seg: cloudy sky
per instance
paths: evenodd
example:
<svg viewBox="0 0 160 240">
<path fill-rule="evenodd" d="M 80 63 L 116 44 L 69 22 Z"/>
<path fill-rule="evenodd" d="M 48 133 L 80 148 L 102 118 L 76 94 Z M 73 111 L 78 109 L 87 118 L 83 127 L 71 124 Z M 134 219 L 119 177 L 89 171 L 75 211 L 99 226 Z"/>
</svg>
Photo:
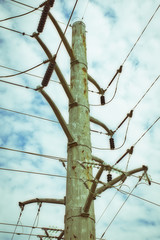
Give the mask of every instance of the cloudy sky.
<svg viewBox="0 0 160 240">
<path fill-rule="evenodd" d="M 122 147 L 116 150 L 109 150 L 109 138 L 104 134 L 105 130 L 91 123 L 91 129 L 98 132 L 91 132 L 91 140 L 93 148 L 92 153 L 101 158 L 108 164 L 112 165 L 132 146 L 137 142 L 128 165 L 129 170 L 140 167 L 144 165 L 148 166 L 148 173 L 152 181 L 151 187 L 143 180 L 132 193 L 142 199 L 131 195 L 115 218 L 114 217 L 121 207 L 128 195 L 117 192 L 113 189 L 107 190 L 95 201 L 96 227 L 96 235 L 98 239 L 105 233 L 102 239 L 114 240 L 119 239 L 156 240 L 160 239 L 160 232 L 159 228 L 160 222 L 160 168 L 159 164 L 160 152 L 159 144 L 160 138 L 159 132 L 160 126 L 158 120 L 143 138 L 139 139 L 145 131 L 160 117 L 159 77 L 160 33 L 159 29 L 160 17 L 159 0 L 110 0 L 106 1 L 90 0 L 79 0 L 67 31 L 66 36 L 71 45 L 72 24 L 78 20 L 83 20 L 86 25 L 87 45 L 88 72 L 97 82 L 101 88 L 106 89 L 112 78 L 122 64 L 123 69 L 118 82 L 117 92 L 113 100 L 104 106 L 100 106 L 100 97 L 95 87 L 89 82 L 89 99 L 91 115 L 106 124 L 108 128 L 114 131 L 130 111 L 134 108 L 133 116 L 130 122 L 126 142 Z M 18 202 L 36 198 L 61 198 L 65 197 L 66 169 L 58 159 L 67 159 L 67 140 L 56 117 L 49 106 L 40 94 L 36 91 L 9 84 L 4 81 L 34 88 L 40 85 L 48 64 L 44 64 L 25 74 L 12 77 L 4 77 L 33 67 L 48 59 L 34 38 L 30 37 L 37 28 L 41 13 L 39 10 L 24 16 L 0 22 L 0 119 L 0 197 L 0 239 L 7 240 L 12 239 L 12 234 L 2 232 L 13 232 L 20 213 Z M 64 206 L 43 204 L 36 226 L 64 229 Z M 52 80 L 47 87 L 46 90 L 58 107 L 68 123 L 68 100 L 61 85 L 55 73 L 53 73 Z M 51 11 L 62 29 L 64 31 L 75 2 L 76 1 L 56 1 Z M 25 13 L 33 9 L 10 0 L 0 0 L 0 16 L 1 20 Z M 41 37 L 54 55 L 59 45 L 60 39 L 51 21 L 48 19 Z M 63 45 L 62 45 L 57 57 L 57 62 L 68 83 L 70 82 L 70 59 Z M 33 226 L 38 209 L 37 204 L 32 204 L 25 207 L 20 221 L 22 225 Z M 123 144 L 127 126 L 127 120 L 114 135 L 116 149 Z M 130 177 L 121 189 L 127 192 L 131 192 L 137 182 L 137 178 Z M 117 77 L 105 93 L 106 102 L 111 100 L 116 88 Z M 54 156 L 54 159 L 46 158 L 8 150 L 3 148 L 12 149 L 44 155 Z M 50 174 L 55 176 L 39 175 L 8 171 L 7 169 L 12 169 Z M 128 155 L 117 165 L 120 169 L 125 171 L 128 160 Z M 37 8 L 42 1 L 23 1 L 19 1 Z M 134 48 L 130 51 L 146 26 L 157 8 L 156 13 Z M 22 233 L 30 234 L 31 228 L 18 227 L 16 231 Z M 14 240 L 30 239 L 28 235 L 19 236 L 15 235 Z M 45 234 L 41 229 L 34 229 L 33 235 Z M 24 35 L 5 29 L 3 27 L 26 33 Z M 101 180 L 106 181 L 106 171 L 102 176 Z M 142 100 L 136 105 L 149 88 L 150 89 Z M 31 239 L 38 239 L 35 235 Z"/>
</svg>

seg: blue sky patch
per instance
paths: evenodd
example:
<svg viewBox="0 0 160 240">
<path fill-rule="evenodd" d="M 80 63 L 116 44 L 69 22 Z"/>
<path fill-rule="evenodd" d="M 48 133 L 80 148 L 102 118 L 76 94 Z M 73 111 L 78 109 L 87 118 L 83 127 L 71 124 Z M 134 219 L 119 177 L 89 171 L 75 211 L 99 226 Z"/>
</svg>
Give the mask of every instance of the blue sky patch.
<svg viewBox="0 0 160 240">
<path fill-rule="evenodd" d="M 133 65 L 136 67 L 140 66 L 139 65 L 139 60 L 136 58 L 132 58 L 132 60 L 131 60 Z"/>
<path fill-rule="evenodd" d="M 153 221 L 148 221 L 144 219 L 139 219 L 138 222 L 139 224 L 149 226 L 156 226 L 156 223 Z"/>
<path fill-rule="evenodd" d="M 65 5 L 64 0 L 61 0 L 62 10 L 66 19 L 69 19 L 70 15 L 70 14 L 67 9 Z"/>
<path fill-rule="evenodd" d="M 117 21 L 117 17 L 115 12 L 112 8 L 108 8 L 106 12 L 105 10 L 104 16 L 109 18 L 112 22 L 116 22 Z"/>
</svg>

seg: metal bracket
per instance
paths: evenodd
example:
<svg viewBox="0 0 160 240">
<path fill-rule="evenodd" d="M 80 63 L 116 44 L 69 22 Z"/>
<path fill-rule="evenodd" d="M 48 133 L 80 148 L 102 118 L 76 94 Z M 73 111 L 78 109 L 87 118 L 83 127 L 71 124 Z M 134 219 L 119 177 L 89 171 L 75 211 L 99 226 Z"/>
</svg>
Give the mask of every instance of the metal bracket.
<svg viewBox="0 0 160 240">
<path fill-rule="evenodd" d="M 90 214 L 87 212 L 88 213 L 84 212 L 83 208 L 81 208 L 81 216 L 84 217 L 89 217 Z"/>
<path fill-rule="evenodd" d="M 74 103 L 70 103 L 69 106 L 69 110 L 74 107 L 79 105 L 78 104 L 77 102 L 72 102 Z"/>
<path fill-rule="evenodd" d="M 78 145 L 78 143 L 74 141 L 72 142 L 68 142 L 68 148 L 70 148 Z"/>
</svg>

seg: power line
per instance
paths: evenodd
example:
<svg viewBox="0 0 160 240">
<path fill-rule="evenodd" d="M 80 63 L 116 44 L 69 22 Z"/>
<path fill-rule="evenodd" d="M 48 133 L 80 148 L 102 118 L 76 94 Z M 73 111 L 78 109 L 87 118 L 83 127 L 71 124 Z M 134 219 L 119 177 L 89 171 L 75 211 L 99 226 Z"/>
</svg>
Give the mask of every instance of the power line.
<svg viewBox="0 0 160 240">
<path fill-rule="evenodd" d="M 20 5 L 22 5 L 26 7 L 34 9 L 35 7 L 32 6 L 27 4 L 22 3 L 18 1 L 13 0 L 9 0 L 7 1 L 11 1 Z M 66 25 L 64 22 L 58 21 L 60 24 Z M 46 1 L 44 2 L 39 6 L 42 7 Z M 36 10 L 41 11 L 42 11 L 40 8 Z M 68 26 L 71 27 L 71 25 Z"/>
<path fill-rule="evenodd" d="M 120 211 L 123 207 L 131 195 L 134 190 L 137 186 L 140 180 L 138 182 L 134 187 L 125 200 L 115 215 L 105 230 L 101 237 L 102 238 L 105 234 L 108 229 L 111 225 L 119 213 Z"/>
<path fill-rule="evenodd" d="M 28 75 L 31 76 L 42 79 L 44 78 L 41 76 L 39 76 L 34 74 L 28 73 L 28 70 L 24 71 L 23 70 L 23 73 Z M 0 67 L 10 70 L 16 71 L 17 72 L 22 73 L 22 71 L 18 70 L 14 68 L 7 67 L 3 65 L 0 65 Z M 61 84 L 61 82 L 50 79 L 52 80 L 49 80 L 55 83 Z M 97 93 L 95 94 L 99 93 L 92 90 L 89 89 L 88 91 L 93 93 Z M 48 62 L 50 60 L 47 60 L 43 62 L 44 64 Z M 6 77 L 5 75 L 4 77 Z M 70 86 L 69 84 L 68 86 Z"/>
<path fill-rule="evenodd" d="M 160 204 L 153 202 L 144 198 L 143 198 L 131 193 L 131 194 L 128 192 L 123 190 L 119 190 L 115 187 L 117 190 L 123 194 L 130 194 L 130 195 L 142 200 L 156 206 L 160 207 Z"/>
<path fill-rule="evenodd" d="M 118 76 L 116 85 L 113 96 L 112 95 L 111 99 L 104 104 L 103 105 L 105 105 L 110 104 L 108 103 L 112 102 L 116 95 L 118 89 L 118 85 L 120 77 L 120 73 Z M 103 104 L 88 104 L 91 106 L 103 106 L 101 105 Z M 105 92 L 107 90 L 106 88 Z"/>
<path fill-rule="evenodd" d="M 155 184 L 160 185 L 160 183 L 152 180 L 150 180 L 150 182 Z M 135 175 L 131 175 L 134 176 L 132 177 L 139 178 L 139 177 Z"/>
<path fill-rule="evenodd" d="M 83 14 L 82 19 L 83 20 L 87 10 L 89 4 L 89 0 L 87 0 L 87 3 Z"/>
<path fill-rule="evenodd" d="M 60 122 L 56 121 L 46 118 L 35 115 L 33 115 L 17 111 L 16 111 L 9 109 L 1 107 L 0 108 L 2 110 L 12 112 L 18 114 L 19 114 L 30 117 L 35 118 L 42 120 L 51 122 L 59 124 L 59 123 Z M 106 135 L 106 133 L 91 129 L 89 130 L 91 131 L 99 134 L 103 134 Z"/>
<path fill-rule="evenodd" d="M 53 177 L 64 178 L 68 178 L 65 176 L 59 175 L 46 173 L 38 172 L 28 171 L 15 169 L 1 168 L 0 169 L 0 170 L 7 171 L 17 172 L 22 173 L 32 174 L 46 176 Z"/>
<path fill-rule="evenodd" d="M 124 64 L 128 58 L 135 47 L 142 36 L 150 23 L 158 10 L 160 6 L 159 4 L 157 8 L 149 20 L 145 27 L 136 41 L 133 46 L 124 60 L 122 64 L 123 66 Z"/>
<path fill-rule="evenodd" d="M 5 150 L 16 152 L 27 154 L 37 156 L 46 158 L 50 159 L 64 162 L 65 161 L 66 163 L 67 160 L 68 159 L 54 156 L 41 154 L 37 153 L 24 151 L 16 149 L 1 147 L 0 148 L 0 149 Z"/>
<path fill-rule="evenodd" d="M 32 227 L 30 233 L 28 240 L 30 240 L 34 227 L 39 216 L 41 207 L 42 205 L 42 203 L 40 203 L 38 209 L 34 222 Z"/>
<path fill-rule="evenodd" d="M 10 75 L 2 76 L 0 76 L 1 78 L 5 78 L 17 76 L 28 72 L 34 69 L 39 67 L 40 66 L 49 62 L 49 60 L 46 60 L 42 62 L 26 70 L 18 72 L 20 73 Z M 17 71 L 19 70 L 14 70 L 16 71 Z M 3 67 L 6 68 L 8 67 Z M 15 69 L 11 69 L 13 70 Z"/>
<path fill-rule="evenodd" d="M 42 79 L 44 77 L 40 76 L 26 72 L 27 71 L 24 72 L 23 70 L 23 73 L 28 75 L 31 76 Z M 21 73 L 22 71 L 12 68 L 1 65 L 0 66 L 0 67 L 11 70 Z M 49 80 L 56 83 L 61 84 L 59 81 L 51 80 Z"/>
<path fill-rule="evenodd" d="M 36 89 L 26 86 L 19 84 L 17 84 L 15 83 L 2 80 L 0 80 L 0 82 L 1 82 L 11 85 L 23 88 L 26 88 L 27 89 L 36 91 Z"/>
<path fill-rule="evenodd" d="M 15 235 L 20 235 L 18 236 L 22 235 L 27 236 L 31 236 L 45 238 L 46 236 L 47 235 L 43 235 L 31 234 L 31 235 L 28 233 L 22 233 L 16 232 Z M 1 233 L 8 234 L 12 234 L 15 232 L 1 231 L 0 232 Z M 48 236 L 51 238 L 58 239 L 58 237 L 56 236 Z M 63 237 L 62 239 L 64 239 Z"/>
<path fill-rule="evenodd" d="M 140 99 L 133 108 L 134 111 L 135 109 L 146 95 L 157 81 L 159 79 L 160 75 L 153 81 L 153 83 L 151 85 Z"/>
<path fill-rule="evenodd" d="M 36 8 L 30 11 L 23 14 L 18 15 L 7 18 L 0 20 L 0 22 L 2 22 L 13 19 L 21 17 L 29 14 L 34 12 L 35 11 L 39 9 L 39 8 L 40 7 Z"/>
<path fill-rule="evenodd" d="M 147 90 L 143 95 L 138 101 L 132 109 L 131 111 L 134 111 L 140 103 L 142 100 L 147 94 L 158 80 L 160 76 L 160 74 L 153 82 Z M 101 150 L 110 150 L 110 148 L 105 148 L 93 147 L 94 149 Z M 129 124 L 126 131 L 124 143 L 121 145 L 123 146 L 125 142 L 129 126 Z M 117 129 L 116 129 L 114 133 L 118 130 L 119 126 L 123 125 L 121 124 L 120 124 Z M 120 147 L 116 148 L 114 149 L 116 150 L 120 148 Z M 124 121 L 123 119 L 122 124 Z M 125 120 L 127 119 L 126 117 Z M 129 116 L 128 114 L 127 116 Z"/>
<path fill-rule="evenodd" d="M 36 118 L 42 120 L 51 122 L 59 124 L 59 123 L 60 122 L 56 121 L 46 118 L 35 115 L 25 113 L 17 111 L 16 111 L 9 109 L 1 107 L 0 108 L 2 110 L 7 111 L 19 114 L 26 116 L 33 117 L 31 118 Z"/>
<path fill-rule="evenodd" d="M 17 30 L 6 27 L 2 26 L 0 26 L 0 28 L 2 28 L 6 30 L 12 31 L 13 32 L 18 33 L 24 36 L 28 36 L 31 37 L 33 36 L 25 33 L 26 32 L 21 32 Z"/>
<path fill-rule="evenodd" d="M 32 226 L 20 224 L 20 225 L 8 223 L 0 222 L 0 225 L 13 226 L 22 227 L 27 228 L 31 228 L 43 230 L 43 229 L 50 230 L 55 231 L 53 230 L 58 231 L 64 231 L 61 229 L 57 229 L 45 227 L 41 227 L 35 226 L 34 227 Z"/>
<path fill-rule="evenodd" d="M 130 121 L 131 118 L 129 118 L 129 119 L 126 130 L 123 142 L 120 146 L 113 149 L 113 150 L 117 150 L 123 147 L 127 139 L 128 129 L 129 129 Z M 109 148 L 101 148 L 92 146 L 93 149 L 102 150 L 112 150 Z M 114 133 L 118 130 L 116 128 L 116 131 Z"/>
<path fill-rule="evenodd" d="M 15 227 L 11 240 L 13 240 L 15 233 L 16 235 L 16 230 L 20 221 L 24 208 L 21 208 L 21 210 L 18 218 L 17 223 L 15 226 Z"/>
<path fill-rule="evenodd" d="M 64 32 L 63 34 L 64 36 L 67 30 L 71 19 L 75 10 L 76 6 L 78 2 L 78 0 L 76 0 L 75 4 L 73 8 L 70 16 L 67 24 Z M 62 38 L 61 40 L 56 53 L 55 55 L 57 56 L 58 53 L 60 48 L 63 41 Z"/>
<path fill-rule="evenodd" d="M 112 198 L 105 208 L 101 215 L 97 221 L 96 224 L 98 223 L 104 214 L 105 212 L 113 201 L 116 196 L 118 192 L 118 189 L 115 194 L 114 194 Z M 121 185 L 119 189 L 123 186 Z"/>
<path fill-rule="evenodd" d="M 145 135 L 160 119 L 160 117 L 158 117 L 153 123 L 141 136 L 134 144 L 133 146 L 135 146 Z"/>
<path fill-rule="evenodd" d="M 27 4 L 25 4 L 21 2 L 14 0 L 9 0 L 11 1 L 19 4 L 23 6 L 30 7 L 28 8 L 33 8 L 33 9 L 35 8 Z M 42 4 L 39 6 L 42 7 Z M 40 9 L 39 8 L 39 10 L 40 10 Z"/>
<path fill-rule="evenodd" d="M 151 17 L 143 30 L 138 38 L 129 52 L 121 65 L 120 67 L 121 69 L 128 58 L 135 47 L 142 36 L 150 23 L 158 10 L 160 6 L 159 4 L 157 8 Z M 116 76 L 119 71 L 118 69 L 117 71 L 113 78 L 106 89 L 105 88 L 105 92 L 111 84 L 115 78 Z M 115 90 L 115 94 L 113 95 L 113 99 L 111 97 L 111 101 L 114 99 L 117 89 Z M 102 106 L 100 105 L 90 105 L 93 106 Z M 118 80 L 119 82 L 119 79 Z"/>
</svg>

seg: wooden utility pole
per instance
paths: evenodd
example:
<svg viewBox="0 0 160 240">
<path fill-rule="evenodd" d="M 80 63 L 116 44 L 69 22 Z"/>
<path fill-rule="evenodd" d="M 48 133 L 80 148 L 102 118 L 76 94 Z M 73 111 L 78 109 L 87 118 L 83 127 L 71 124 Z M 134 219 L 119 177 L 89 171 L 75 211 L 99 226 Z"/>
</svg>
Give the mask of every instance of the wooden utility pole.
<svg viewBox="0 0 160 240">
<path fill-rule="evenodd" d="M 90 128 L 90 117 L 89 113 L 88 92 L 87 66 L 86 47 L 86 40 L 85 23 L 78 21 L 73 24 L 72 31 L 72 50 L 75 57 L 75 60 L 71 62 L 71 91 L 76 102 L 69 105 L 69 128 L 77 144 L 68 144 L 68 149 L 67 182 L 66 197 L 65 233 L 65 239 L 68 240 L 78 239 L 79 240 L 84 240 L 95 239 L 95 223 L 94 206 L 92 201 L 90 211 L 86 214 L 83 210 L 89 191 L 91 183 L 89 180 L 93 179 L 92 178 L 92 168 L 88 167 L 84 168 L 81 164 L 82 162 L 91 160 L 91 151 Z"/>
<path fill-rule="evenodd" d="M 127 154 L 132 154 L 133 150 L 133 146 L 124 153 L 113 166 L 108 165 L 101 159 L 91 154 L 90 121 L 104 128 L 110 138 L 112 151 L 114 149 L 113 138 L 112 139 L 114 132 L 107 127 L 104 123 L 93 117 L 90 114 L 88 99 L 88 80 L 97 87 L 98 90 L 101 95 L 101 104 L 104 104 L 104 91 L 94 79 L 87 73 L 86 38 L 85 24 L 80 21 L 74 23 L 72 27 L 72 49 L 70 46 L 62 31 L 54 17 L 49 13 L 50 18 L 57 30 L 71 59 L 71 75 L 70 88 L 68 85 L 58 65 L 55 60 L 55 54 L 54 57 L 40 37 L 38 32 L 33 34 L 33 35 L 46 54 L 50 62 L 41 85 L 36 88 L 46 100 L 56 116 L 68 140 L 67 174 L 66 197 L 63 199 L 57 199 L 39 198 L 28 200 L 24 202 L 20 202 L 21 211 L 23 211 L 25 205 L 31 204 L 36 202 L 40 204 L 40 206 L 44 203 L 66 205 L 65 218 L 65 229 L 61 231 L 59 237 L 56 239 L 75 240 L 96 240 L 95 227 L 94 200 L 102 193 L 117 183 L 121 182 L 121 185 L 130 175 L 143 171 L 143 175 L 139 178 L 139 182 L 144 175 L 150 184 L 147 174 L 147 167 L 145 166 L 126 172 L 116 169 L 115 165 L 123 159 Z M 60 111 L 54 102 L 44 90 L 48 83 L 54 69 L 60 81 L 69 100 L 69 124 L 67 124 Z M 96 163 L 100 166 L 94 178 L 92 176 L 92 164 L 87 163 Z M 108 178 L 107 183 L 99 181 L 103 171 L 108 171 Z M 113 170 L 117 171 L 120 175 L 112 180 L 110 172 Z M 48 237 L 47 229 L 45 228 L 46 237 Z M 103 185 L 100 188 L 98 183 Z"/>
</svg>

